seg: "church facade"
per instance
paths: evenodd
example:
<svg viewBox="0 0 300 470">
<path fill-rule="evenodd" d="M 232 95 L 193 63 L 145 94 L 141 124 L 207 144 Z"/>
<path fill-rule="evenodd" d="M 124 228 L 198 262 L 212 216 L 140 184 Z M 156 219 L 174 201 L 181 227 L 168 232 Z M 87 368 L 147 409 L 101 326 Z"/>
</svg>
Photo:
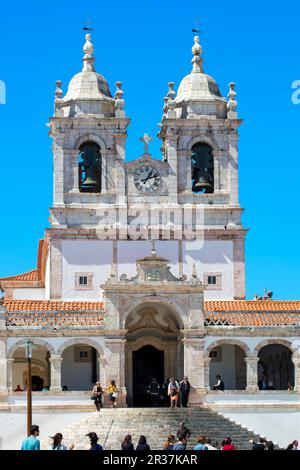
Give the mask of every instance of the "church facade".
<svg viewBox="0 0 300 470">
<path fill-rule="evenodd" d="M 151 139 L 146 133 L 141 139 L 145 150 L 137 160 L 126 161 L 126 141 L 130 120 L 126 115 L 122 83 L 117 81 L 114 98 L 105 78 L 95 71 L 94 48 L 88 33 L 84 44 L 83 69 L 71 79 L 65 96 L 60 81 L 56 83 L 54 113 L 49 122 L 49 133 L 52 140 L 54 171 L 53 204 L 50 210 L 50 226 L 39 243 L 36 270 L 0 279 L 4 299 L 0 308 L 0 393 L 4 401 L 19 387 L 26 388 L 27 374 L 24 346 L 29 339 L 33 345 L 32 368 L 34 390 L 39 391 L 48 386 L 52 394 L 89 390 L 97 379 L 106 384 L 113 378 L 120 389 L 120 404 L 145 405 L 147 385 L 153 376 L 161 383 L 168 377 L 181 378 L 188 375 L 192 388 L 190 403 L 197 404 L 205 402 L 218 374 L 222 376 L 227 390 L 237 390 L 253 394 L 263 389 L 286 390 L 296 394 L 300 392 L 300 301 L 274 301 L 267 294 L 264 299 L 245 300 L 245 265 L 244 246 L 247 230 L 242 224 L 238 190 L 238 130 L 243 121 L 238 117 L 235 84 L 230 82 L 228 99 L 222 96 L 216 81 L 203 71 L 202 48 L 196 35 L 192 49 L 192 70 L 181 82 L 176 94 L 173 82 L 169 82 L 158 135 L 162 143 L 160 160 L 149 153 Z"/>
</svg>

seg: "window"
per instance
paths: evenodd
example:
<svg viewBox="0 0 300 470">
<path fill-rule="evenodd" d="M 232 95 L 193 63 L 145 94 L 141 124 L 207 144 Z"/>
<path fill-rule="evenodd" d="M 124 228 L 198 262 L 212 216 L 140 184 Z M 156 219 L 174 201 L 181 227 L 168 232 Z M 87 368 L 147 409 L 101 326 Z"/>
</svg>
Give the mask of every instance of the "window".
<svg viewBox="0 0 300 470">
<path fill-rule="evenodd" d="M 75 273 L 75 290 L 92 290 L 93 288 L 93 273 Z"/>
<path fill-rule="evenodd" d="M 81 145 L 79 149 L 79 188 L 80 192 L 99 193 L 101 192 L 101 165 L 102 165 L 100 149 L 96 143 L 92 142 L 86 142 Z"/>
<path fill-rule="evenodd" d="M 207 291 L 208 290 L 221 290 L 222 288 L 222 273 L 215 273 L 211 272 L 213 273 L 204 273 L 203 276 L 203 284 Z"/>
<path fill-rule="evenodd" d="M 74 349 L 74 362 L 91 362 L 92 360 L 92 348 L 88 346 L 83 346 L 85 345 L 81 346 L 75 346 Z"/>
<path fill-rule="evenodd" d="M 214 193 L 214 162 L 212 149 L 209 145 L 202 143 L 196 143 L 192 148 L 191 159 L 192 181 L 192 191 L 196 193 Z"/>
<path fill-rule="evenodd" d="M 214 349 L 210 352 L 209 357 L 211 358 L 211 362 L 222 362 L 222 347 L 220 346 Z"/>
<path fill-rule="evenodd" d="M 215 276 L 208 276 L 208 285 L 216 285 L 217 283 L 217 277 Z"/>
<path fill-rule="evenodd" d="M 79 285 L 87 286 L 88 282 L 88 277 L 86 276 L 79 276 Z"/>
</svg>

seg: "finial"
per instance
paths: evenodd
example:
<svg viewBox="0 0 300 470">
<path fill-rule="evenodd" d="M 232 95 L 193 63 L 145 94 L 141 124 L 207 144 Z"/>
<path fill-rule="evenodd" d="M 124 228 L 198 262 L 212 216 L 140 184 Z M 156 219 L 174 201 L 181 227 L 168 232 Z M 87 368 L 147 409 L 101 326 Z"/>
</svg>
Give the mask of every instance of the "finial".
<svg viewBox="0 0 300 470">
<path fill-rule="evenodd" d="M 163 107 L 163 117 L 166 117 L 167 113 L 167 104 L 169 99 L 168 96 L 165 96 L 163 99 L 164 104 Z"/>
<path fill-rule="evenodd" d="M 122 83 L 121 81 L 117 81 L 116 84 L 117 90 L 116 88 L 115 97 L 115 116 L 121 118 L 125 117 L 125 113 L 124 109 L 125 101 L 123 98 L 124 92 L 122 89 Z"/>
<path fill-rule="evenodd" d="M 229 85 L 229 90 L 230 88 L 228 95 L 229 99 L 227 103 L 227 115 L 228 119 L 237 119 L 238 115 L 236 111 L 237 107 L 237 103 L 238 104 L 236 100 L 237 93 L 235 91 L 235 84 L 234 82 L 230 82 Z"/>
<path fill-rule="evenodd" d="M 156 240 L 151 240 L 152 247 L 151 252 L 151 256 L 156 256 L 157 252 L 156 254 L 155 241 Z"/>
<path fill-rule="evenodd" d="M 202 48 L 199 42 L 199 36 L 194 36 L 194 44 L 192 48 L 193 58 L 192 60 L 193 68 L 192 72 L 195 73 L 202 73 L 203 71 L 202 63 L 203 61 L 201 56 L 202 52 Z"/>
<path fill-rule="evenodd" d="M 63 92 L 61 88 L 62 84 L 62 81 L 61 80 L 57 80 L 56 83 L 56 87 L 57 87 L 55 91 L 55 98 L 57 99 L 61 99 L 63 95 Z"/>
<path fill-rule="evenodd" d="M 85 37 L 86 41 L 83 47 L 84 56 L 83 59 L 83 71 L 94 71 L 94 60 L 95 60 L 93 56 L 94 47 L 91 41 L 91 34 L 89 33 L 85 35 Z"/>
<path fill-rule="evenodd" d="M 173 88 L 174 88 L 174 82 L 168 82 L 169 89 L 167 95 L 168 99 L 167 104 L 167 115 L 166 117 L 170 119 L 175 119 L 176 117 L 175 106 L 176 108 L 176 103 L 174 99 L 176 95 L 176 93 Z"/>
<path fill-rule="evenodd" d="M 193 263 L 192 272 L 192 278 L 197 278 L 198 276 L 197 277 L 197 272 L 195 263 Z"/>
</svg>

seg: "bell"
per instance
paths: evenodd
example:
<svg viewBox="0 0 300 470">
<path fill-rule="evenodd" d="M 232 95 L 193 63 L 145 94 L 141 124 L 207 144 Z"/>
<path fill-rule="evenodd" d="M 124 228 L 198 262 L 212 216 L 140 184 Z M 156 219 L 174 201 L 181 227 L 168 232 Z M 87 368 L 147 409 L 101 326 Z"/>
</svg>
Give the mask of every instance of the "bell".
<svg viewBox="0 0 300 470">
<path fill-rule="evenodd" d="M 93 169 L 91 168 L 86 168 L 86 178 L 82 185 L 86 187 L 92 187 L 97 186 L 98 183 L 95 178 Z"/>
<path fill-rule="evenodd" d="M 84 182 L 83 181 L 83 186 L 96 186 L 98 184 L 97 181 L 92 178 L 93 177 L 88 176 Z"/>
<path fill-rule="evenodd" d="M 204 178 L 199 178 L 198 182 L 194 185 L 196 189 L 197 188 L 201 189 L 210 188 L 211 186 L 211 184 L 203 179 Z"/>
</svg>

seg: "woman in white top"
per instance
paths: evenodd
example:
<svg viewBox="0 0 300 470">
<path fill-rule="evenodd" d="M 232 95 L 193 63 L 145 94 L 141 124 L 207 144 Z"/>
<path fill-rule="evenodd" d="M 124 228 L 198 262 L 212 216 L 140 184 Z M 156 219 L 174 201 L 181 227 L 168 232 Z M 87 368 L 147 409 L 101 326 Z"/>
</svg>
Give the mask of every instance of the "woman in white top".
<svg viewBox="0 0 300 470">
<path fill-rule="evenodd" d="M 69 448 L 63 444 L 62 443 L 63 437 L 61 433 L 57 433 L 52 437 L 51 438 L 53 441 L 52 445 L 47 449 L 50 450 L 73 450 L 75 446 L 75 445 L 76 444 L 72 443 Z"/>
</svg>

